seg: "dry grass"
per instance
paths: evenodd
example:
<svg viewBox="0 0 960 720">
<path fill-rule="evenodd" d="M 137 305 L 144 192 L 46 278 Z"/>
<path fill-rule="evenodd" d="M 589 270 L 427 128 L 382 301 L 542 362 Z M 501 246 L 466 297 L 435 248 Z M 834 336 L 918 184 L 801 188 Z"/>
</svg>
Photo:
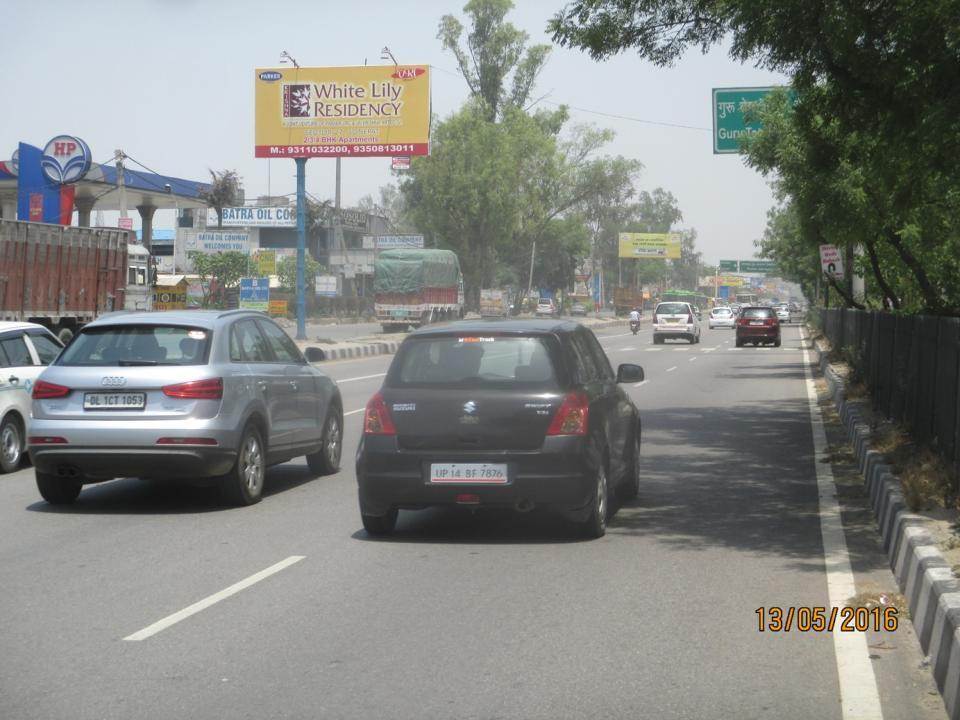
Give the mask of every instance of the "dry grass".
<svg viewBox="0 0 960 720">
<path fill-rule="evenodd" d="M 911 510 L 927 510 L 937 507 L 948 507 L 954 502 L 951 477 L 942 459 L 929 448 L 923 448 L 910 459 L 900 473 L 900 478 L 906 503 Z"/>
<path fill-rule="evenodd" d="M 892 606 L 897 608 L 898 614 L 902 617 L 909 617 L 909 609 L 907 600 L 901 593 L 887 592 L 871 592 L 862 592 L 850 598 L 846 603 L 848 607 L 863 607 L 870 609 L 877 607 L 883 607 Z"/>
</svg>

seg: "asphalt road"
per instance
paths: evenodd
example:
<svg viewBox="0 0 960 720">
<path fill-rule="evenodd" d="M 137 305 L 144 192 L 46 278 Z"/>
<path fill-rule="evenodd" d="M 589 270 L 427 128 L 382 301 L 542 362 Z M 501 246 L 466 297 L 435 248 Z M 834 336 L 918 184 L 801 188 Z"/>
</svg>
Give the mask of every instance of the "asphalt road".
<svg viewBox="0 0 960 720">
<path fill-rule="evenodd" d="M 270 469 L 263 502 L 250 508 L 224 509 L 210 490 L 125 479 L 85 489 L 75 507 L 55 511 L 38 498 L 30 468 L 0 478 L 0 719 L 261 718 L 842 718 L 837 659 L 831 634 L 758 632 L 756 610 L 761 606 L 828 606 L 812 434 L 798 328 L 787 328 L 781 349 L 734 349 L 731 330 L 704 331 L 702 344 L 653 346 L 647 324 L 637 337 L 616 329 L 600 336 L 612 362 L 640 362 L 648 382 L 630 390 L 644 413 L 644 476 L 639 499 L 620 509 L 601 541 L 578 541 L 563 521 L 549 516 L 428 510 L 402 514 L 395 538 L 375 541 L 361 529 L 352 464 L 364 403 L 380 384 L 389 356 L 324 364 L 341 385 L 347 414 L 343 470 L 336 476 L 312 480 L 301 460 Z M 938 718 L 944 715 L 908 624 L 900 632 L 868 638 L 873 665 L 885 718 Z M 852 516 L 850 545 L 857 582 L 895 587 L 874 539 Z M 269 567 L 276 572 L 138 642 L 124 639 Z"/>
</svg>

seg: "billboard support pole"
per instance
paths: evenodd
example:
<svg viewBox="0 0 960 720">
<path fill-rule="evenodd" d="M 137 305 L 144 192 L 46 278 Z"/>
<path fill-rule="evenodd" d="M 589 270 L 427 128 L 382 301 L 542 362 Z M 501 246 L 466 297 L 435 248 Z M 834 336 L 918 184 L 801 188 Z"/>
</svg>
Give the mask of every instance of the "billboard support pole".
<svg viewBox="0 0 960 720">
<path fill-rule="evenodd" d="M 297 243 L 296 294 L 297 329 L 296 340 L 306 340 L 305 321 L 306 308 L 305 297 L 305 263 L 306 241 L 306 212 L 305 169 L 307 158 L 295 157 L 296 169 L 297 226 L 298 230 Z"/>
</svg>

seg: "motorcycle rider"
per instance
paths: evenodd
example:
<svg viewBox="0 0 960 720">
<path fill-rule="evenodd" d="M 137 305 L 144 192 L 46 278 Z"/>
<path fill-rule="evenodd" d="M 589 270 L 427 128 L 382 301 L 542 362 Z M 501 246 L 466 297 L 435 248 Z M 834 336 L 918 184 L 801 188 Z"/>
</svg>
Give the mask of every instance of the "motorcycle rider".
<svg viewBox="0 0 960 720">
<path fill-rule="evenodd" d="M 636 334 L 639 328 L 641 315 L 639 308 L 635 307 L 630 313 L 629 319 L 631 331 Z"/>
</svg>

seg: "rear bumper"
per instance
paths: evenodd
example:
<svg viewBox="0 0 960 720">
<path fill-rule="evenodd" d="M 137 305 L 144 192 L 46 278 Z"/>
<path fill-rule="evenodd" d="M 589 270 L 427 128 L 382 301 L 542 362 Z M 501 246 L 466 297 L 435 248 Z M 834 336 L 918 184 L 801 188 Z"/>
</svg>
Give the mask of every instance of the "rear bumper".
<svg viewBox="0 0 960 720">
<path fill-rule="evenodd" d="M 775 340 L 780 337 L 780 331 L 779 327 L 762 327 L 738 326 L 736 329 L 737 338 L 750 339 L 764 339 Z"/>
<path fill-rule="evenodd" d="M 675 325 L 656 324 L 652 325 L 654 334 L 666 337 L 689 337 L 696 333 L 696 324 L 679 324 Z"/>
<path fill-rule="evenodd" d="M 117 477 L 172 478 L 184 479 L 207 478 L 227 473 L 235 463 L 236 451 L 217 447 L 179 447 L 167 449 L 145 448 L 71 448 L 67 446 L 31 446 L 29 452 L 31 460 L 38 471 L 61 476 L 74 477 L 92 482 L 111 479 Z"/>
<path fill-rule="evenodd" d="M 480 453 L 399 450 L 394 437 L 364 436 L 358 450 L 356 467 L 361 513 L 380 516 L 393 508 L 413 509 L 441 505 L 457 505 L 457 495 L 468 494 L 478 496 L 480 506 L 492 507 L 539 506 L 564 511 L 575 511 L 591 504 L 595 490 L 594 477 L 583 438 L 548 437 L 540 450 L 530 452 Z M 429 483 L 429 467 L 432 462 L 483 463 L 507 463 L 509 483 L 501 485 L 477 484 L 436 485 Z"/>
</svg>

